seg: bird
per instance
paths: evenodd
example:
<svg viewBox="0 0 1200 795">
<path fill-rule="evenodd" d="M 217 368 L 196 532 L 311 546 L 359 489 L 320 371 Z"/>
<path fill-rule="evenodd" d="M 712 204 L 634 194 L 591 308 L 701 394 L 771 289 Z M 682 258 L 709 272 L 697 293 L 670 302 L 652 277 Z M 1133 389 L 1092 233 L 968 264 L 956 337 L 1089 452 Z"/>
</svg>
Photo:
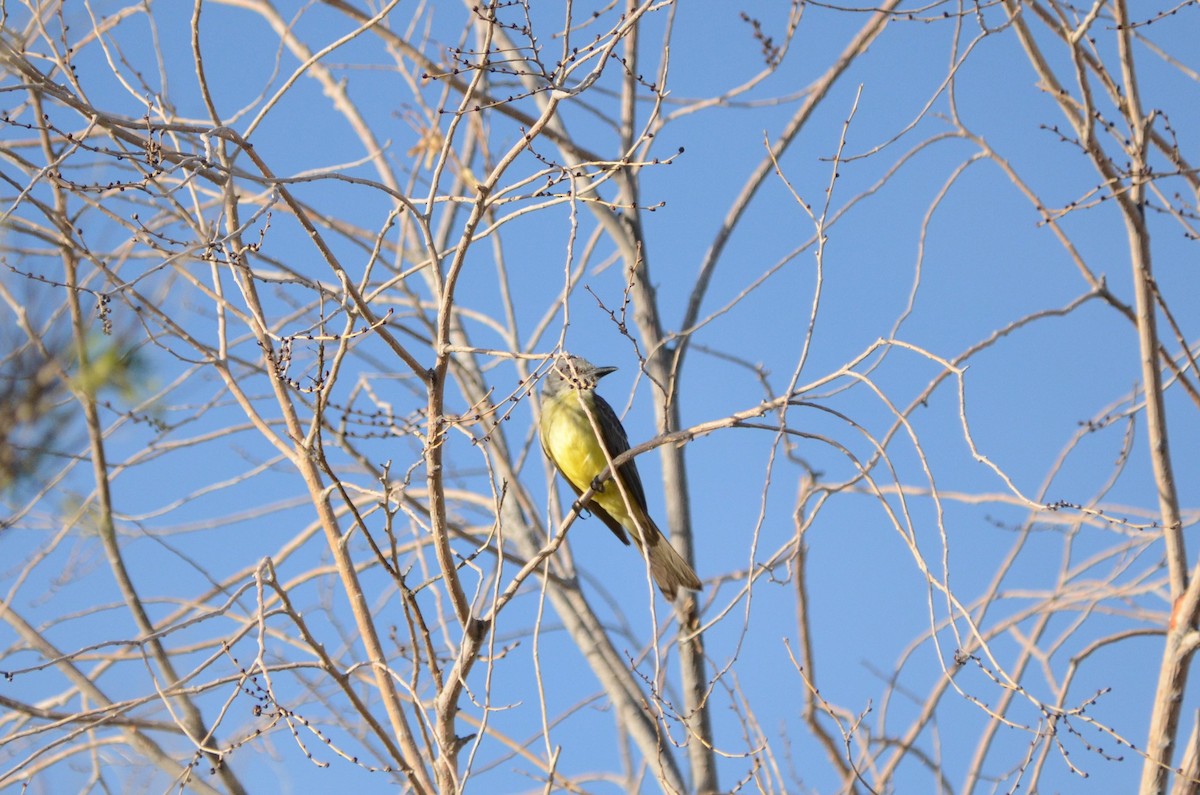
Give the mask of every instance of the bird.
<svg viewBox="0 0 1200 795">
<path fill-rule="evenodd" d="M 645 492 L 634 459 L 625 460 L 602 484 L 595 481 L 611 460 L 630 449 L 627 434 L 614 410 L 595 390 L 599 379 L 617 370 L 611 366 L 599 367 L 578 356 L 562 354 L 554 359 L 550 370 L 543 380 L 539 436 L 544 453 L 578 497 L 595 486 L 594 493 L 583 507 L 599 518 L 627 546 L 631 537 L 648 559 L 652 576 L 665 597 L 673 602 L 681 589 L 700 590 L 703 585 L 694 570 L 674 548 L 648 514 Z"/>
</svg>

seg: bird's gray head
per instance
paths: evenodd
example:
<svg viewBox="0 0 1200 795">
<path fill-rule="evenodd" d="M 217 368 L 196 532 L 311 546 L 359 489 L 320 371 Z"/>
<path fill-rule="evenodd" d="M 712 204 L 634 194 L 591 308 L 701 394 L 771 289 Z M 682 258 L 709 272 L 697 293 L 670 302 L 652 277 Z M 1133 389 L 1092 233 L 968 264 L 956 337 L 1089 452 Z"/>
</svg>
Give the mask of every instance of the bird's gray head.
<svg viewBox="0 0 1200 795">
<path fill-rule="evenodd" d="M 550 371 L 546 375 L 543 382 L 543 393 L 547 398 L 557 395 L 568 389 L 585 390 L 594 390 L 599 379 L 617 370 L 612 366 L 599 367 L 582 358 L 568 354 L 562 354 L 553 360 Z"/>
</svg>

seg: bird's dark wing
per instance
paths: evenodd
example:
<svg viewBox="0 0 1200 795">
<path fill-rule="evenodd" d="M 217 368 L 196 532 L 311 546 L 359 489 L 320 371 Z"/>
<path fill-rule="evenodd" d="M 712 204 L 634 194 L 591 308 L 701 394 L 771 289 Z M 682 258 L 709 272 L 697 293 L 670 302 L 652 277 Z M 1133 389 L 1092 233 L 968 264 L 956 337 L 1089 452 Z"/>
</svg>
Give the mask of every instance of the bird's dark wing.
<svg viewBox="0 0 1200 795">
<path fill-rule="evenodd" d="M 631 448 L 625 431 L 617 415 L 610 405 L 599 394 L 593 394 L 597 415 L 596 419 L 603 433 L 603 442 L 611 458 L 615 458 Z M 634 459 L 630 459 L 618 467 L 618 474 L 631 499 L 645 514 L 647 510 L 647 498 Z"/>
</svg>

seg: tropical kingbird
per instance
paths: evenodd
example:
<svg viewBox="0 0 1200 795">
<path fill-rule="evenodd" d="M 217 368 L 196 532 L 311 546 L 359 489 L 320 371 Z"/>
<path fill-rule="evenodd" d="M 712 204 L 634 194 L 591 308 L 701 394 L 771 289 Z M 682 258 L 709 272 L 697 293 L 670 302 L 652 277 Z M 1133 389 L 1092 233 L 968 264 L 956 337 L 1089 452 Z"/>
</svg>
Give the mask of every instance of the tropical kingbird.
<svg viewBox="0 0 1200 795">
<path fill-rule="evenodd" d="M 618 368 L 596 366 L 579 357 L 564 354 L 556 358 L 544 380 L 539 433 L 544 452 L 578 496 L 592 487 L 595 480 L 613 458 L 630 449 L 626 432 L 612 407 L 595 392 L 597 381 Z M 615 480 L 611 474 L 584 506 L 603 521 L 623 544 L 629 545 L 628 533 L 648 558 L 652 575 L 666 597 L 673 601 L 680 588 L 699 590 L 702 586 L 694 570 L 671 545 L 648 514 L 645 493 L 634 460 L 630 459 L 618 467 Z"/>
</svg>

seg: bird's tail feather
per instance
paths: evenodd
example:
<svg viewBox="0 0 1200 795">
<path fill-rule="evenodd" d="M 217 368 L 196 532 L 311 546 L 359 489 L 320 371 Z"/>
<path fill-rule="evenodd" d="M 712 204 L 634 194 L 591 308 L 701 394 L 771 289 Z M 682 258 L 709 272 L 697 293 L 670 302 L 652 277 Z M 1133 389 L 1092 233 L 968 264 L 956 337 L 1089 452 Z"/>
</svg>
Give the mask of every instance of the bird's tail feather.
<svg viewBox="0 0 1200 795">
<path fill-rule="evenodd" d="M 647 555 L 649 559 L 651 573 L 659 587 L 668 600 L 674 601 L 680 589 L 701 590 L 703 585 L 694 570 L 675 549 L 657 527 L 651 522 L 653 532 L 649 533 L 650 542 L 647 546 Z"/>
</svg>

